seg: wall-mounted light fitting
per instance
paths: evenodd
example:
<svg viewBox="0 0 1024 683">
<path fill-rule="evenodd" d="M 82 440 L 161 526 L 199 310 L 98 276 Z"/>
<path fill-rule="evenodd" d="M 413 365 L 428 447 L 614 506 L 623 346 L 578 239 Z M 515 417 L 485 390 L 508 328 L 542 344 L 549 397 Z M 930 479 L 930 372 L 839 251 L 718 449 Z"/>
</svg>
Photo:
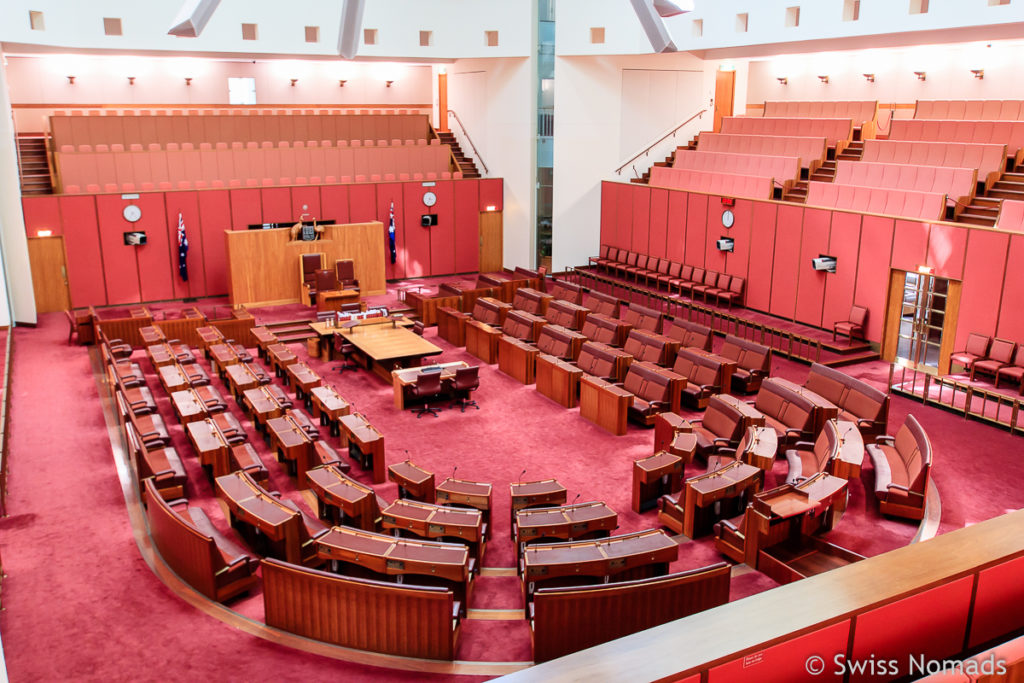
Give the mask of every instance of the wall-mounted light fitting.
<svg viewBox="0 0 1024 683">
<path fill-rule="evenodd" d="M 829 76 L 827 75 L 818 75 L 819 80 L 824 84 L 828 84 L 829 82 Z"/>
<path fill-rule="evenodd" d="M 387 80 L 386 83 L 386 87 L 390 88 L 395 81 L 393 80 Z"/>
<path fill-rule="evenodd" d="M 786 77 L 777 77 L 778 82 L 782 85 L 786 85 L 788 82 L 788 78 Z"/>
<path fill-rule="evenodd" d="M 984 77 L 984 69 L 972 69 L 971 72 L 977 80 L 978 79 L 983 79 Z"/>
<path fill-rule="evenodd" d="M 76 77 L 72 75 L 68 75 L 67 78 L 69 82 L 69 84 L 73 85 L 75 83 L 75 79 Z"/>
<path fill-rule="evenodd" d="M 868 82 L 875 82 L 875 74 L 871 73 L 865 73 L 863 75 Z"/>
<path fill-rule="evenodd" d="M 926 72 L 924 71 L 914 71 L 914 73 L 918 80 L 923 81 L 927 80 L 926 79 Z"/>
<path fill-rule="evenodd" d="M 344 87 L 347 81 L 346 79 L 339 79 L 339 87 Z"/>
<path fill-rule="evenodd" d="M 298 80 L 298 78 L 292 78 L 291 77 L 290 82 L 291 87 L 295 87 L 296 84 Z"/>
<path fill-rule="evenodd" d="M 129 76 L 127 77 L 129 84 L 130 85 L 134 85 L 135 79 L 135 77 L 133 76 Z"/>
<path fill-rule="evenodd" d="M 192 77 L 186 77 L 184 78 L 186 86 L 190 86 L 193 79 Z"/>
</svg>

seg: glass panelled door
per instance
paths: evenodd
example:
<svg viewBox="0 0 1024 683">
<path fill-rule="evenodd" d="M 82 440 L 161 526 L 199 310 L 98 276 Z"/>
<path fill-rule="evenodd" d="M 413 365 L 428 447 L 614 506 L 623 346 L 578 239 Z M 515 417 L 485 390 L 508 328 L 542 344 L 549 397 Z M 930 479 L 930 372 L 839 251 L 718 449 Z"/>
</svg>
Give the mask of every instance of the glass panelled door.
<svg viewBox="0 0 1024 683">
<path fill-rule="evenodd" d="M 903 288 L 896 353 L 896 358 L 911 367 L 938 371 L 942 354 L 942 343 L 950 286 L 949 280 L 921 273 L 907 272 Z"/>
</svg>

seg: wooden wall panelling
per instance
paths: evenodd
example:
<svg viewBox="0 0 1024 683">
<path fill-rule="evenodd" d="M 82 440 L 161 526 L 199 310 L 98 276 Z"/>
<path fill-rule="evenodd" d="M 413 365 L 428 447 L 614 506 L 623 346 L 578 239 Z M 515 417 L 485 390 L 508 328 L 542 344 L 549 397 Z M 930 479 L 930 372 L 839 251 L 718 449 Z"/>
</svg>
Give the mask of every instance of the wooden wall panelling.
<svg viewBox="0 0 1024 683">
<path fill-rule="evenodd" d="M 1024 570 L 1024 557 L 1016 559 L 982 570 L 978 575 L 974 605 L 970 628 L 968 647 L 972 648 L 1009 633 L 1015 632 L 1024 627 L 1024 585 L 1018 578 Z"/>
<path fill-rule="evenodd" d="M 618 185 L 608 181 L 602 181 L 601 186 L 600 229 L 600 244 L 605 245 L 609 245 L 613 244 L 615 240 L 614 231 L 617 219 L 616 207 L 616 203 L 618 195 Z"/>
<path fill-rule="evenodd" d="M 42 313 L 66 310 L 70 308 L 70 299 L 66 282 L 66 269 L 63 237 L 59 235 L 44 237 L 29 237 L 27 241 L 36 309 L 37 313 Z"/>
<path fill-rule="evenodd" d="M 382 231 L 384 243 L 385 267 L 385 272 L 387 279 L 401 279 L 406 277 L 408 244 L 406 240 L 407 224 L 404 208 L 403 183 L 383 183 L 376 186 L 376 219 L 382 223 Z M 394 264 L 391 263 L 388 239 L 388 223 L 392 202 L 394 202 L 394 209 L 396 240 L 396 260 Z"/>
<path fill-rule="evenodd" d="M 925 264 L 927 253 L 928 236 L 931 228 L 930 224 L 896 218 L 891 261 L 891 267 L 907 271 L 916 271 L 919 266 Z"/>
<path fill-rule="evenodd" d="M 234 203 L 228 190 L 209 190 L 198 193 L 200 220 L 203 248 L 202 259 L 206 280 L 206 295 L 211 296 L 225 295 L 229 292 L 227 256 L 225 242 L 225 231 L 231 229 L 231 209 Z"/>
<path fill-rule="evenodd" d="M 717 249 L 717 240 L 721 237 L 726 236 L 727 230 L 722 226 L 721 215 L 726 207 L 721 204 L 721 197 L 715 196 L 709 196 L 706 217 L 704 255 L 704 268 L 717 273 L 725 272 L 727 267 L 726 260 L 726 253 Z"/>
<path fill-rule="evenodd" d="M 826 253 L 837 258 L 837 272 L 826 277 L 824 304 L 821 326 L 829 331 L 836 321 L 848 320 L 850 309 L 854 302 L 854 295 L 858 269 L 858 254 L 860 246 L 861 215 L 834 211 L 832 218 L 832 225 Z"/>
<path fill-rule="evenodd" d="M 488 207 L 493 206 L 491 210 L 500 212 L 503 211 L 503 180 L 499 178 L 486 178 L 480 180 L 480 211 L 485 212 L 489 210 Z"/>
<path fill-rule="evenodd" d="M 929 233 L 927 249 L 926 263 L 935 269 L 934 274 L 940 277 L 960 280 L 963 276 L 968 229 L 947 225 L 933 224 Z"/>
<path fill-rule="evenodd" d="M 165 197 L 167 232 L 172 268 L 172 280 L 175 298 L 199 297 L 206 296 L 207 292 L 204 258 L 205 253 L 203 235 L 200 218 L 198 193 L 194 191 L 168 192 Z M 187 260 L 189 278 L 187 282 L 181 280 L 178 269 L 177 231 L 179 212 L 183 221 L 189 245 Z"/>
<path fill-rule="evenodd" d="M 265 187 L 260 190 L 263 223 L 293 223 L 298 221 L 298 214 L 293 213 L 290 188 L 286 187 Z M 278 178 L 274 177 L 275 183 Z"/>
<path fill-rule="evenodd" d="M 747 306 L 762 311 L 769 311 L 773 286 L 772 277 L 774 266 L 774 245 L 779 205 L 756 201 L 753 212 L 753 226 L 750 239 L 750 260 L 748 266 L 748 275 L 745 290 L 745 301 Z"/>
<path fill-rule="evenodd" d="M 97 195 L 96 200 L 96 214 L 98 221 L 100 237 L 100 246 L 103 253 L 103 275 L 107 291 L 108 301 L 111 305 L 136 303 L 141 302 L 137 252 L 138 247 L 124 244 L 123 232 L 135 229 L 122 215 L 123 207 L 128 203 L 118 195 Z"/>
<path fill-rule="evenodd" d="M 225 229 L 244 230 L 250 225 L 263 224 L 261 188 L 238 188 L 227 191 L 230 197 L 230 226 L 224 226 Z"/>
<path fill-rule="evenodd" d="M 303 214 L 307 214 L 306 220 L 314 218 L 321 222 L 336 222 L 336 219 L 321 212 L 320 189 L 316 186 L 296 186 L 291 188 L 291 213 L 297 222 Z"/>
<path fill-rule="evenodd" d="M 807 679 L 806 663 L 811 656 L 822 657 L 824 666 L 832 668 L 835 656 L 846 654 L 851 624 L 849 619 L 767 648 L 755 654 L 743 657 L 709 669 L 707 683 L 741 683 L 754 679 L 761 683 L 784 683 Z"/>
<path fill-rule="evenodd" d="M 732 208 L 735 220 L 732 228 L 727 230 L 723 228 L 718 234 L 732 238 L 734 242 L 734 251 L 725 255 L 726 263 L 725 272 L 732 276 L 738 276 L 747 279 L 750 255 L 750 241 L 755 203 L 748 200 L 738 199 Z M 719 217 L 718 222 L 720 227 L 721 222 Z"/>
<path fill-rule="evenodd" d="M 52 195 L 48 196 L 23 196 L 22 205 L 27 237 L 35 237 L 38 230 L 51 230 L 53 235 L 62 235 L 63 231 L 59 197 Z"/>
<path fill-rule="evenodd" d="M 1007 257 L 1010 245 L 1010 234 L 993 231 L 972 230 L 966 248 L 963 288 L 961 292 L 961 301 L 955 345 L 955 350 L 964 349 L 969 332 L 978 332 L 988 335 L 995 334 L 999 318 L 1000 304 L 997 293 L 1002 289 L 1006 273 Z M 1019 313 L 1019 301 L 1015 301 L 1012 308 Z M 1003 292 L 1002 298 L 1015 298 Z"/>
<path fill-rule="evenodd" d="M 324 218 L 332 220 L 337 224 L 345 224 L 350 222 L 350 215 L 348 186 L 342 185 L 325 185 L 320 187 L 321 209 Z"/>
<path fill-rule="evenodd" d="M 374 184 L 354 184 L 349 187 L 350 215 L 348 220 L 352 223 L 357 223 L 378 220 L 375 194 L 376 188 Z"/>
<path fill-rule="evenodd" d="M 479 270 L 479 181 L 472 179 L 465 179 L 454 183 L 454 191 L 455 231 L 454 235 L 455 249 L 455 271 L 460 273 L 475 272 Z"/>
<path fill-rule="evenodd" d="M 95 197 L 87 195 L 81 196 L 70 195 L 59 198 L 62 216 L 66 217 L 63 224 L 70 296 L 73 307 L 93 305 L 104 305 L 108 304 L 103 268 L 103 257 L 101 251 Z"/>
<path fill-rule="evenodd" d="M 622 249 L 631 250 L 631 239 L 634 186 L 618 185 L 616 203 L 616 226 L 614 231 L 615 241 L 612 245 Z"/>
<path fill-rule="evenodd" d="M 826 280 L 833 275 L 820 271 L 815 271 L 812 266 L 812 259 L 827 253 L 833 212 L 825 210 L 807 208 L 804 213 L 803 228 L 801 240 L 800 258 L 797 265 L 799 273 L 795 312 L 795 319 L 806 324 L 820 327 L 821 323 Z"/>
<path fill-rule="evenodd" d="M 426 207 L 420 200 L 419 204 L 421 211 L 425 214 L 436 214 L 438 218 L 438 224 L 428 229 L 430 240 L 430 261 L 431 267 L 430 274 L 435 276 L 452 274 L 456 272 L 455 261 L 455 202 L 452 181 L 441 180 L 432 188 L 437 198 L 436 204 L 432 207 Z"/>
<path fill-rule="evenodd" d="M 227 250 L 229 270 L 231 301 L 233 305 L 295 302 L 300 300 L 299 255 L 303 253 L 325 253 L 325 263 L 332 264 L 336 259 L 349 258 L 354 260 L 357 280 L 359 279 L 364 296 L 385 293 L 384 252 L 380 237 L 381 223 L 372 223 L 326 226 L 323 239 L 314 242 L 290 241 L 288 229 L 253 231 L 231 231 L 227 233 Z"/>
</svg>

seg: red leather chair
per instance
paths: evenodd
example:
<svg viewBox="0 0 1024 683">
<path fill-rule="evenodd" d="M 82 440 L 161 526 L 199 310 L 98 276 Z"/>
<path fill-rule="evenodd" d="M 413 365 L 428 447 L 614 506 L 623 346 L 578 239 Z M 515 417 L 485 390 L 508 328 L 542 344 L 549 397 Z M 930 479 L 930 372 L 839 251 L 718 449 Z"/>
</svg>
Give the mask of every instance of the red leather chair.
<svg viewBox="0 0 1024 683">
<path fill-rule="evenodd" d="M 450 381 L 450 389 L 455 398 L 449 407 L 460 406 L 461 412 L 465 412 L 466 407 L 471 406 L 479 410 L 478 404 L 473 400 L 469 399 L 469 394 L 479 388 L 479 366 L 473 366 L 471 367 L 457 369 L 454 377 Z"/>
<path fill-rule="evenodd" d="M 977 371 L 996 376 L 999 370 L 1009 365 L 1014 356 L 1017 346 L 1016 342 L 996 338 L 992 343 L 987 357 L 980 359 L 976 359 L 971 366 L 970 375 L 970 379 L 974 380 Z"/>
<path fill-rule="evenodd" d="M 954 352 L 951 356 L 951 363 L 958 363 L 969 370 L 977 360 L 987 357 L 992 340 L 988 336 L 973 332 L 968 335 L 967 343 L 964 350 Z"/>
<path fill-rule="evenodd" d="M 1018 345 L 1017 350 L 1014 356 L 1013 361 L 1009 364 L 997 370 L 995 385 L 997 388 L 1001 379 L 1007 379 L 1015 381 L 1021 385 L 1021 393 L 1024 394 L 1024 345 Z"/>
<path fill-rule="evenodd" d="M 359 281 L 355 278 L 354 269 L 354 261 L 351 259 L 338 259 L 335 264 L 335 269 L 337 280 L 342 289 L 349 289 L 360 290 Z"/>
<path fill-rule="evenodd" d="M 833 340 L 836 340 L 837 333 L 846 335 L 851 341 L 858 336 L 862 339 L 866 339 L 864 331 L 868 314 L 868 308 L 854 304 L 851 309 L 848 321 L 835 321 L 833 328 Z"/>
<path fill-rule="evenodd" d="M 433 372 L 425 373 L 421 372 L 418 376 L 416 381 L 410 388 L 410 392 L 411 396 L 424 401 L 423 405 L 417 410 L 417 420 L 425 414 L 430 414 L 437 418 L 440 409 L 431 407 L 429 401 L 434 398 L 438 397 L 442 392 L 441 372 Z"/>
<path fill-rule="evenodd" d="M 335 353 L 341 356 L 342 364 L 331 369 L 337 370 L 342 373 L 346 370 L 356 370 L 357 366 L 350 362 L 351 356 L 355 351 L 356 347 L 339 334 L 334 334 L 334 349 Z"/>
</svg>

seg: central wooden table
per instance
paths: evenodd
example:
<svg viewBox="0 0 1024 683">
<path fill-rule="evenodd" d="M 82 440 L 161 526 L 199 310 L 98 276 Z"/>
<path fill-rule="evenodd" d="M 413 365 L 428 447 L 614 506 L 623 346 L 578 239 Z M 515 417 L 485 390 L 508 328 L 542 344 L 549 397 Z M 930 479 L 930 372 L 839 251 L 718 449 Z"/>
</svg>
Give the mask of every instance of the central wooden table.
<svg viewBox="0 0 1024 683">
<path fill-rule="evenodd" d="M 374 484 L 385 482 L 386 465 L 385 460 L 384 437 L 361 413 L 353 413 L 339 418 L 341 443 L 342 447 L 348 447 L 350 457 L 359 462 L 362 468 L 371 470 Z"/>
<path fill-rule="evenodd" d="M 353 526 L 364 530 L 373 531 L 377 529 L 379 523 L 380 511 L 376 494 L 372 488 L 351 478 L 335 466 L 329 465 L 307 471 L 307 480 L 319 503 L 318 516 L 335 524 Z"/>
<path fill-rule="evenodd" d="M 327 327 L 322 323 L 311 324 L 312 328 L 320 334 L 329 329 L 334 334 L 339 334 L 356 347 L 366 360 L 366 367 L 386 381 L 392 382 L 391 371 L 397 368 L 420 365 L 423 358 L 442 353 L 442 349 L 407 328 L 412 322 L 404 318 L 396 327 L 391 319 L 375 318 L 364 320 L 358 325 L 351 328 L 337 327 L 333 328 Z"/>
<path fill-rule="evenodd" d="M 467 361 L 454 361 L 452 362 L 392 370 L 391 377 L 394 394 L 394 404 L 397 409 L 405 410 L 405 396 L 406 388 L 416 383 L 420 373 L 427 368 L 440 368 L 442 380 L 453 378 L 458 369 L 469 367 Z"/>
</svg>

